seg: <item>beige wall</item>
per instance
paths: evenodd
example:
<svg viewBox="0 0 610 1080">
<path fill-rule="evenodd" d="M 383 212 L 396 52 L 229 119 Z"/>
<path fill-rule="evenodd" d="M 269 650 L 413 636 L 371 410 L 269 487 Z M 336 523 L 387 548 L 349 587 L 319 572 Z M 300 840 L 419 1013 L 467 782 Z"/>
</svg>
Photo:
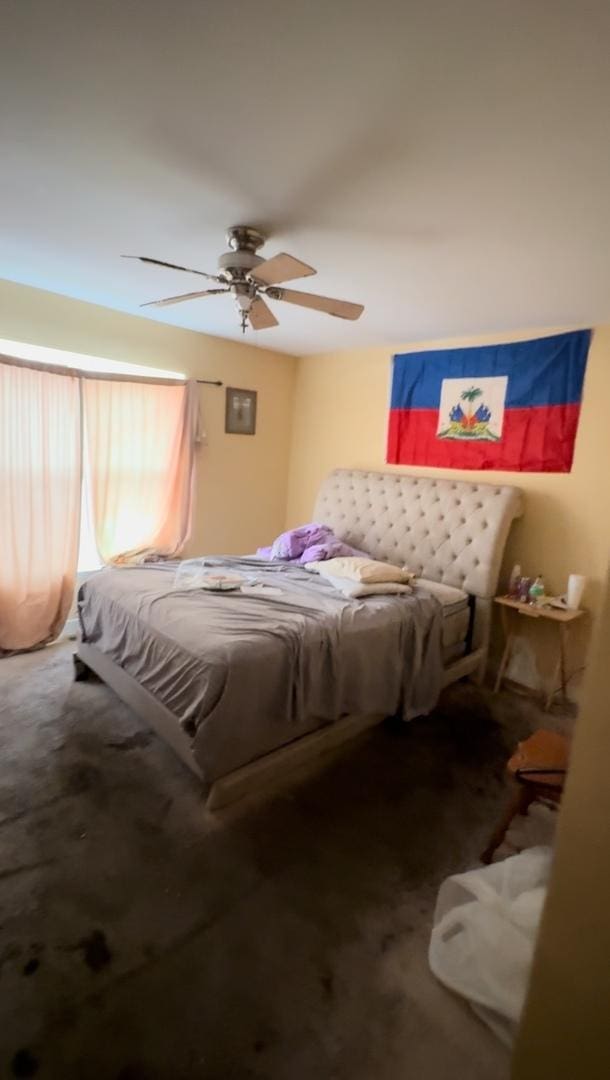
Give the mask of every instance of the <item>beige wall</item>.
<svg viewBox="0 0 610 1080">
<path fill-rule="evenodd" d="M 468 480 L 497 481 L 519 485 L 526 494 L 526 516 L 513 527 L 505 559 L 504 575 L 517 560 L 525 571 L 544 572 L 548 587 L 557 592 L 564 590 L 568 572 L 586 573 L 591 580 L 584 600 L 588 608 L 598 610 L 610 534 L 610 496 L 606 474 L 610 457 L 610 327 L 596 328 L 590 353 L 573 468 L 571 474 L 549 474 L 454 471 L 450 475 Z M 393 469 L 385 464 L 385 445 L 390 379 L 390 363 L 393 352 L 503 341 L 539 336 L 553 331 L 541 330 L 509 335 L 498 334 L 466 339 L 339 352 L 300 359 L 298 367 L 287 517 L 289 526 L 310 519 L 318 483 L 330 469 L 339 466 Z M 533 663 L 536 652 L 541 656 L 539 678 L 548 679 L 551 660 L 546 640 L 550 627 L 536 626 L 536 636 L 544 639 L 535 651 L 525 638 L 526 659 Z M 584 625 L 573 641 L 572 659 L 575 666 L 582 664 L 587 635 Z M 426 475 L 443 475 L 441 470 L 412 467 L 401 470 Z M 525 681 L 529 681 L 527 668 L 521 670 Z"/>
<path fill-rule="evenodd" d="M 201 387 L 201 402 L 208 439 L 199 456 L 195 521 L 189 552 L 236 553 L 253 550 L 282 530 L 285 515 L 291 418 L 296 366 L 295 358 L 181 329 L 5 281 L 0 281 L 0 337 L 181 372 L 192 377 L 221 379 L 225 384 L 258 390 L 257 434 L 253 437 L 224 434 L 225 388 Z"/>
<path fill-rule="evenodd" d="M 610 648 L 610 593 L 606 591 L 572 751 L 571 766 L 559 820 L 554 866 L 538 942 L 525 1012 L 513 1064 L 513 1080 L 539 1080 L 543 1077 L 558 1080 L 606 1080 L 610 1075 L 610 822 L 610 785 L 607 778 L 610 759 L 610 713 L 608 689 L 608 659 Z"/>
</svg>

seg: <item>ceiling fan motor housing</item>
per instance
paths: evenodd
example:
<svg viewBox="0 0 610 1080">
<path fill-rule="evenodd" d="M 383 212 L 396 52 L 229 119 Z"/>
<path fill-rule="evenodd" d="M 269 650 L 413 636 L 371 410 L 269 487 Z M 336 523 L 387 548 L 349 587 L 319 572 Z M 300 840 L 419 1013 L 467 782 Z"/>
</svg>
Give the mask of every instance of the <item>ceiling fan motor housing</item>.
<svg viewBox="0 0 610 1080">
<path fill-rule="evenodd" d="M 227 230 L 226 237 L 226 241 L 229 248 L 235 251 L 241 250 L 250 251 L 254 253 L 265 243 L 266 238 L 261 231 L 251 226 L 240 225 L 231 227 Z"/>
<path fill-rule="evenodd" d="M 265 237 L 261 232 L 253 227 L 240 225 L 229 228 L 226 234 L 226 239 L 229 251 L 221 255 L 218 261 L 218 268 L 220 275 L 230 282 L 238 281 L 245 281 L 247 273 L 266 260 L 256 254 L 257 249 L 265 243 Z"/>
<path fill-rule="evenodd" d="M 219 257 L 218 264 L 218 269 L 220 274 L 229 278 L 229 280 L 243 280 L 248 272 L 252 270 L 264 260 L 253 252 L 246 250 L 236 250 L 224 253 Z"/>
</svg>

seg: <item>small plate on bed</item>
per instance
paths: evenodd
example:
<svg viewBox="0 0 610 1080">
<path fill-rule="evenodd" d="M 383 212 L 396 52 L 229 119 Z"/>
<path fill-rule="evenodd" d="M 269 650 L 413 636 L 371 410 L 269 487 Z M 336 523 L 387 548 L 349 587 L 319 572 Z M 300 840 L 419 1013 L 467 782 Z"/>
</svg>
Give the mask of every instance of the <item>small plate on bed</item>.
<svg viewBox="0 0 610 1080">
<path fill-rule="evenodd" d="M 232 575 L 216 573 L 202 573 L 198 581 L 199 587 L 209 591 L 216 591 L 221 592 L 234 591 L 240 588 L 245 582 L 243 577 L 236 575 Z"/>
</svg>

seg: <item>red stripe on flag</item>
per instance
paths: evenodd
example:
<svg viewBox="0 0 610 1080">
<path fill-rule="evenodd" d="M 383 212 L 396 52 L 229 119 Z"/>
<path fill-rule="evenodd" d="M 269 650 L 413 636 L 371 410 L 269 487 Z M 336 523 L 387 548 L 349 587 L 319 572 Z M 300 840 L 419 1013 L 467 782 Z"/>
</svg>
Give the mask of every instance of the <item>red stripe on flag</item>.
<svg viewBox="0 0 610 1080">
<path fill-rule="evenodd" d="M 570 472 L 580 409 L 579 403 L 552 406 L 508 409 L 504 411 L 502 436 L 498 442 L 476 440 L 442 439 L 437 436 L 438 409 L 390 409 L 388 435 L 387 462 L 391 464 L 412 464 L 437 467 L 481 470 Z"/>
</svg>

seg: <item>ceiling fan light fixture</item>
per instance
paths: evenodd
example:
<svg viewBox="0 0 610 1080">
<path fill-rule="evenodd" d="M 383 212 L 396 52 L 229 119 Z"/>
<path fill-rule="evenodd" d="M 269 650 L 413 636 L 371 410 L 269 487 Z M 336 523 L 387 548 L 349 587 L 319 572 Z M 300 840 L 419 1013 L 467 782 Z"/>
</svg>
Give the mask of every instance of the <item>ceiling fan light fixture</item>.
<svg viewBox="0 0 610 1080">
<path fill-rule="evenodd" d="M 227 231 L 227 243 L 230 250 L 222 254 L 218 261 L 218 273 L 213 275 L 176 264 L 142 256 L 123 256 L 162 267 L 197 274 L 217 283 L 220 287 L 168 297 L 142 306 L 165 306 L 216 294 L 231 293 L 235 301 L 242 331 L 249 325 L 255 330 L 269 329 L 278 324 L 278 320 L 265 302 L 265 298 L 289 303 L 299 307 L 312 309 L 339 318 L 355 320 L 363 313 L 363 305 L 285 288 L 283 282 L 309 276 L 316 273 L 314 268 L 284 252 L 265 259 L 256 253 L 265 241 L 265 237 L 259 230 L 249 226 L 234 226 Z"/>
<path fill-rule="evenodd" d="M 242 311 L 248 312 L 252 304 L 253 297 L 246 293 L 240 291 L 235 294 L 235 299 L 238 309 Z"/>
</svg>

